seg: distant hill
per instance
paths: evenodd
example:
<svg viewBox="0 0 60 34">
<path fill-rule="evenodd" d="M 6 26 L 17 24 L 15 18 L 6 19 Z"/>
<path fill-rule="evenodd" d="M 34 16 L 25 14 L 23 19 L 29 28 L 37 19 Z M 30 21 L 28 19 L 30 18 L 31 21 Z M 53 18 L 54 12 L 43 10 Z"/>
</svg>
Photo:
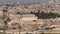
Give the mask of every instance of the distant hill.
<svg viewBox="0 0 60 34">
<path fill-rule="evenodd" d="M 45 2 L 50 1 L 48 0 L 43 0 L 45 1 L 41 0 L 18 0 L 19 2 L 24 3 L 32 2 L 33 3 Z M 4 4 L 11 3 L 16 3 L 18 1 L 16 0 L 0 0 L 0 3 Z"/>
<path fill-rule="evenodd" d="M 20 3 L 29 3 L 27 2 L 35 3 L 46 2 L 51 1 L 49 0 L 18 0 Z M 4 0 L 0 0 L 0 4 L 4 4 L 11 3 L 17 3 L 17 0 Z M 57 0 L 57 2 L 60 2 L 60 0 Z M 54 1 L 55 1 L 56 0 L 54 0 Z"/>
</svg>

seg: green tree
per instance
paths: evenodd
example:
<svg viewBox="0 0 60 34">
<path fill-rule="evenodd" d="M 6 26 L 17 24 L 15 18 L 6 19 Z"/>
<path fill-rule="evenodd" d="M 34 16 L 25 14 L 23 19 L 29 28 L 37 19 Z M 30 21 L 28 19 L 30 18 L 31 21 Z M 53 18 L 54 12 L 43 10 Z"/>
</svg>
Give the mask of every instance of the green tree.
<svg viewBox="0 0 60 34">
<path fill-rule="evenodd" d="M 22 28 L 23 27 L 19 26 L 18 25 L 19 33 L 20 34 Z"/>
</svg>

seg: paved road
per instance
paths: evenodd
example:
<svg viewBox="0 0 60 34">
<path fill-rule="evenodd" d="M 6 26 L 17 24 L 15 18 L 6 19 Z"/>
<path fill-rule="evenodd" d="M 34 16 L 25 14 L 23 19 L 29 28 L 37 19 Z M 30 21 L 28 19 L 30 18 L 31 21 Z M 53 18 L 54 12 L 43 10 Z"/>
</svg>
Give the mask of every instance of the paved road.
<svg viewBox="0 0 60 34">
<path fill-rule="evenodd" d="M 60 29 L 59 31 L 55 30 L 57 31 L 53 30 L 55 31 L 40 31 L 42 32 L 38 31 L 30 32 L 27 33 L 42 33 L 41 32 L 48 33 L 60 33 Z M 8 33 L 19 33 L 18 31 L 12 30 L 8 30 L 4 32 Z M 21 33 L 26 33 L 28 32 L 20 32 Z M 3 32 L 3 30 L 0 30 L 0 32 Z"/>
</svg>

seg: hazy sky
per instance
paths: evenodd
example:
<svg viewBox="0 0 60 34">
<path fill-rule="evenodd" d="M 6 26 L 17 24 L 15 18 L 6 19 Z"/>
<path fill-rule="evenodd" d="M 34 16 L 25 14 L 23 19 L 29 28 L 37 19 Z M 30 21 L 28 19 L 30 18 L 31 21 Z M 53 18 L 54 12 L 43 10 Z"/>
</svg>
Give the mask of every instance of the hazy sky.
<svg viewBox="0 0 60 34">
<path fill-rule="evenodd" d="M 34 3 L 43 2 L 43 1 L 44 0 L 18 0 L 23 3 L 30 2 Z M 16 3 L 18 1 L 16 0 L 0 0 L 0 3 Z M 47 2 L 49 0 L 45 0 L 44 2 Z"/>
</svg>

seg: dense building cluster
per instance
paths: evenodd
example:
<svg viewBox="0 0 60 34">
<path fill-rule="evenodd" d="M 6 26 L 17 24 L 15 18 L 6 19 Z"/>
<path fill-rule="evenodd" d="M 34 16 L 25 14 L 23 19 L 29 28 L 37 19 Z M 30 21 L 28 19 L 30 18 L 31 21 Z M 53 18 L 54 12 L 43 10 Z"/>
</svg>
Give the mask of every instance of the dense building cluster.
<svg viewBox="0 0 60 34">
<path fill-rule="evenodd" d="M 33 4 L 19 5 L 12 5 L 8 4 L 6 5 L 0 6 L 0 29 L 3 30 L 9 30 L 7 29 L 12 30 L 16 29 L 15 30 L 23 31 L 27 31 L 25 32 L 30 31 L 35 31 L 48 30 L 58 30 L 60 27 L 56 27 L 59 26 L 60 26 L 60 3 L 41 3 L 39 4 Z"/>
</svg>

